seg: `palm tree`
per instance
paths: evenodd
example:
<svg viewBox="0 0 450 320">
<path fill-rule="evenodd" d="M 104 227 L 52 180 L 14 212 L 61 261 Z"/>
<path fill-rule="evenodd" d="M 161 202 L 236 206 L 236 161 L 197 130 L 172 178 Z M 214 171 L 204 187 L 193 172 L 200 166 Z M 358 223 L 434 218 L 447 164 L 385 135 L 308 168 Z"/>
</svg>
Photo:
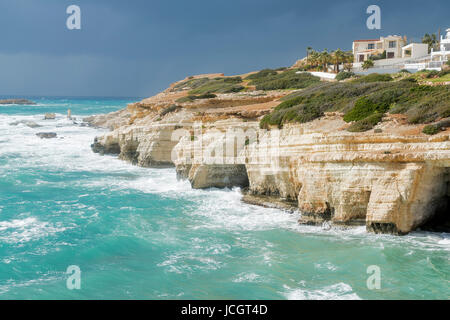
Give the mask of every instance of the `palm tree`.
<svg viewBox="0 0 450 320">
<path fill-rule="evenodd" d="M 438 44 L 438 40 L 435 33 L 430 35 L 431 34 L 426 33 L 422 39 L 422 43 L 428 44 L 428 52 L 430 53 L 432 48 L 436 48 L 437 44 Z"/>
<path fill-rule="evenodd" d="M 344 62 L 343 60 L 344 65 L 344 69 L 347 71 L 351 71 L 351 70 L 353 67 L 354 56 L 352 52 L 350 51 L 346 51 L 348 52 L 344 52 Z"/>
<path fill-rule="evenodd" d="M 334 71 L 335 73 L 339 73 L 339 66 L 340 64 L 345 62 L 346 58 L 345 53 L 340 49 L 336 49 L 332 54 L 332 58 L 334 66 Z"/>
<path fill-rule="evenodd" d="M 327 49 L 326 49 L 319 54 L 319 59 L 320 63 L 322 66 L 323 71 L 326 72 L 327 70 L 328 65 L 331 61 L 331 55 L 329 54 Z"/>
<path fill-rule="evenodd" d="M 370 59 L 366 60 L 365 60 L 362 65 L 362 67 L 365 71 L 366 70 L 374 66 L 374 62 Z"/>
<path fill-rule="evenodd" d="M 313 67 L 317 67 L 318 64 L 319 66 L 320 60 L 320 54 L 314 50 L 311 50 L 310 53 L 309 58 L 309 62 Z"/>
</svg>

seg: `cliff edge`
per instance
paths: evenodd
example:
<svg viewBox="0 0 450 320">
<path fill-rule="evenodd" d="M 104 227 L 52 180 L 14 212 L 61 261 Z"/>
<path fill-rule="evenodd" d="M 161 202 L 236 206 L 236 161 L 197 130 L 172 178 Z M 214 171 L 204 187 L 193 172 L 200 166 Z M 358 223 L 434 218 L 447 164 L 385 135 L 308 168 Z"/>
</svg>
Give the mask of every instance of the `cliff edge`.
<svg viewBox="0 0 450 320">
<path fill-rule="evenodd" d="M 320 224 L 326 221 L 338 225 L 365 224 L 369 232 L 403 234 L 437 221 L 440 228 L 446 230 L 449 224 L 450 174 L 450 131 L 445 123 L 450 109 L 448 105 L 450 98 L 448 85 L 434 89 L 410 80 L 406 74 L 390 82 L 356 80 L 324 84 L 314 77 L 290 70 L 263 71 L 235 77 L 226 77 L 221 74 L 201 75 L 187 78 L 172 85 L 158 95 L 130 105 L 125 110 L 84 119 L 92 125 L 110 128 L 110 132 L 95 139 L 91 149 L 102 154 L 116 154 L 122 159 L 143 167 L 175 167 L 179 178 L 189 180 L 193 188 L 228 187 L 241 187 L 250 196 L 265 197 L 260 203 L 281 203 L 297 206 L 301 213 L 300 223 Z M 434 126 L 433 135 L 426 134 L 428 126 Z M 426 120 L 416 121 L 419 116 Z"/>
</svg>

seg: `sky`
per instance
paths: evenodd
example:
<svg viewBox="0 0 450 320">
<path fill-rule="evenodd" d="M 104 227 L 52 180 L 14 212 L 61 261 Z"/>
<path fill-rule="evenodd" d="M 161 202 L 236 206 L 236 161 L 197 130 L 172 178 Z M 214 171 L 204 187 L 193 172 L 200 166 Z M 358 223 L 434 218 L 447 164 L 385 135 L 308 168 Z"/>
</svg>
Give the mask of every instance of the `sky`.
<svg viewBox="0 0 450 320">
<path fill-rule="evenodd" d="M 391 0 L 387 1 L 369 0 L 323 0 L 319 1 L 287 0 L 35 0 L 0 0 L 0 95 L 23 96 L 83 96 L 148 97 L 166 88 L 169 84 L 194 74 L 209 73 L 240 74 L 261 69 L 289 66 L 306 55 L 306 48 L 334 50 L 338 48 L 350 50 L 354 39 L 376 38 L 393 34 L 404 35 L 419 42 L 424 33 L 437 33 L 438 28 L 444 30 L 450 27 L 450 0 Z M 381 30 L 369 30 L 366 25 L 368 5 L 377 4 L 381 10 Z M 69 16 L 65 11 L 72 4 L 81 8 L 81 30 L 69 30 L 65 24 Z"/>
</svg>

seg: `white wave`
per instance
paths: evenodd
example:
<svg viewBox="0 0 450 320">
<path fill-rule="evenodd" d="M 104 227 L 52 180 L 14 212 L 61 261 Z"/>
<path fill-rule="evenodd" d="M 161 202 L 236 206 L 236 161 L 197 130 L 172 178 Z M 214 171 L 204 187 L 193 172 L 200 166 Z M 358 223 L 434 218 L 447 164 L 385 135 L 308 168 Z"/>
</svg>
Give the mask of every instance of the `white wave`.
<svg viewBox="0 0 450 320">
<path fill-rule="evenodd" d="M 260 278 L 261 278 L 258 274 L 254 273 L 240 273 L 236 278 L 232 280 L 233 282 L 238 283 L 244 282 L 251 283 L 259 282 L 261 281 Z"/>
<path fill-rule="evenodd" d="M 299 288 L 293 289 L 287 286 L 284 286 L 287 291 L 282 294 L 289 300 L 359 300 L 361 299 L 353 290 L 351 286 L 345 283 L 340 282 L 340 283 L 335 284 L 318 289 L 313 289 Z"/>
<path fill-rule="evenodd" d="M 242 195 L 238 187 L 232 190 L 226 189 L 192 190 L 188 181 L 177 181 L 175 169 L 152 169 L 133 166 L 112 156 L 101 156 L 92 152 L 90 146 L 96 136 L 102 134 L 105 130 L 78 126 L 62 114 L 56 114 L 56 120 L 44 120 L 44 114 L 21 116 L 17 115 L 9 116 L 0 114 L 0 134 L 2 138 L 0 157 L 9 160 L 0 167 L 0 174 L 6 175 L 11 172 L 24 170 L 26 168 L 45 168 L 56 172 L 67 173 L 89 172 L 102 173 L 101 178 L 91 179 L 82 179 L 77 182 L 87 189 L 99 187 L 125 191 L 137 190 L 141 192 L 155 194 L 171 199 L 185 198 L 194 203 L 181 209 L 200 223 L 192 228 L 220 229 L 236 231 L 243 230 L 264 230 L 280 228 L 301 234 L 311 234 L 339 238 L 343 240 L 355 239 L 374 246 L 380 246 L 380 242 L 397 243 L 405 242 L 413 246 L 424 247 L 430 250 L 450 250 L 449 239 L 446 235 L 423 233 L 413 233 L 404 237 L 367 234 L 364 226 L 355 228 L 322 230 L 322 227 L 298 225 L 299 213 L 289 214 L 281 210 L 245 204 L 241 202 Z M 11 127 L 10 122 L 32 120 L 43 127 L 31 128 L 21 124 Z M 44 131 L 57 132 L 57 139 L 39 139 L 35 133 Z M 36 183 L 46 183 L 37 178 Z M 78 120 L 81 116 L 74 115 Z"/>
<path fill-rule="evenodd" d="M 47 236 L 52 233 L 62 232 L 67 229 L 65 227 L 55 226 L 46 222 L 39 221 L 36 217 L 29 217 L 24 219 L 15 219 L 8 221 L 0 221 L 0 242 L 9 243 L 22 243 L 39 239 Z"/>
</svg>

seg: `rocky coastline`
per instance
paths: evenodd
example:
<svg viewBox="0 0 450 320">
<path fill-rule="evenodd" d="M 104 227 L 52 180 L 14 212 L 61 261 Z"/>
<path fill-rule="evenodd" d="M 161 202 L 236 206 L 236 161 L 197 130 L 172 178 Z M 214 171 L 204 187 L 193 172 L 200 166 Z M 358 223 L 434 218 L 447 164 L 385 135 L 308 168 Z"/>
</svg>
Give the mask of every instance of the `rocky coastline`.
<svg viewBox="0 0 450 320">
<path fill-rule="evenodd" d="M 188 179 L 194 189 L 240 187 L 244 192 L 243 201 L 252 204 L 281 208 L 288 211 L 297 210 L 301 212 L 300 223 L 320 225 L 324 223 L 339 226 L 365 225 L 368 232 L 403 235 L 419 228 L 444 231 L 450 230 L 448 220 L 450 189 L 450 130 L 445 128 L 438 134 L 431 136 L 421 133 L 424 125 L 408 124 L 403 116 L 386 114 L 382 121 L 371 130 L 363 132 L 351 132 L 344 130 L 349 126 L 338 112 L 328 112 L 319 118 L 309 122 L 288 124 L 280 128 L 260 129 L 259 122 L 261 117 L 269 113 L 289 92 L 281 90 L 220 93 L 206 99 L 184 99 L 191 88 L 180 88 L 180 84 L 189 79 L 183 79 L 156 96 L 129 105 L 126 109 L 109 114 L 89 117 L 83 120 L 92 126 L 107 128 L 111 131 L 96 138 L 92 146 L 93 151 L 102 154 L 116 154 L 121 159 L 143 167 L 175 167 L 179 179 Z M 216 78 L 221 74 L 196 76 Z"/>
<path fill-rule="evenodd" d="M 32 101 L 25 99 L 3 99 L 1 100 L 0 101 L 0 105 L 35 105 L 36 103 Z"/>
</svg>

